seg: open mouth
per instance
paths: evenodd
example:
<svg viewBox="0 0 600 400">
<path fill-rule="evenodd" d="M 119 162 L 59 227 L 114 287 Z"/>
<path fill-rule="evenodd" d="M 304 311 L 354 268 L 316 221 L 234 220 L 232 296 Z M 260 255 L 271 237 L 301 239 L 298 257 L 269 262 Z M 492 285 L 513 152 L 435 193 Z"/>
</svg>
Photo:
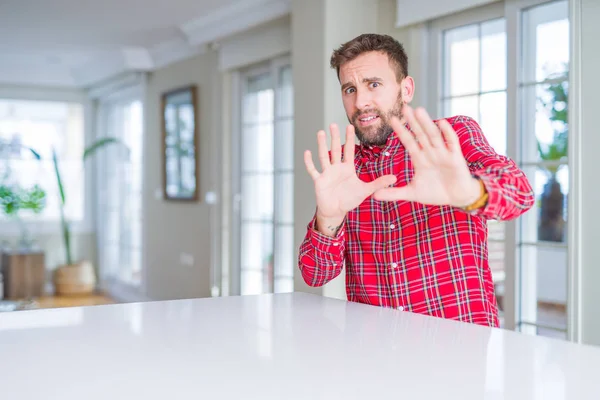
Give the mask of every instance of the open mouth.
<svg viewBox="0 0 600 400">
<path fill-rule="evenodd" d="M 370 116 L 366 116 L 358 118 L 358 121 L 361 126 L 367 126 L 373 124 L 379 120 L 379 116 L 375 115 L 368 115 Z"/>
</svg>

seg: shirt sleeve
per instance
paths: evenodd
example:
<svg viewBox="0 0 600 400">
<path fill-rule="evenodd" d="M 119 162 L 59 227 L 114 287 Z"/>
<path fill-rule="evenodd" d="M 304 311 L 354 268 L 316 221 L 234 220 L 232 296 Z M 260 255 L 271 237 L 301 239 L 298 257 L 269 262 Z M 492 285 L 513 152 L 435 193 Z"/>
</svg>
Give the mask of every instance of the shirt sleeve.
<svg viewBox="0 0 600 400">
<path fill-rule="evenodd" d="M 483 134 L 479 125 L 471 117 L 459 116 L 454 119 L 452 125 L 458 136 L 463 154 L 467 161 L 472 174 L 483 182 L 488 193 L 488 200 L 485 206 L 469 213 L 489 219 L 504 221 L 515 219 L 526 212 L 533 206 L 535 199 L 532 188 L 525 173 L 509 158 L 496 153 Z"/>
<path fill-rule="evenodd" d="M 344 266 L 346 221 L 344 220 L 336 236 L 332 237 L 323 234 L 316 229 L 316 214 L 308 225 L 306 235 L 300 247 L 298 261 L 300 271 L 304 280 L 309 286 L 316 287 L 323 286 L 340 274 Z"/>
</svg>

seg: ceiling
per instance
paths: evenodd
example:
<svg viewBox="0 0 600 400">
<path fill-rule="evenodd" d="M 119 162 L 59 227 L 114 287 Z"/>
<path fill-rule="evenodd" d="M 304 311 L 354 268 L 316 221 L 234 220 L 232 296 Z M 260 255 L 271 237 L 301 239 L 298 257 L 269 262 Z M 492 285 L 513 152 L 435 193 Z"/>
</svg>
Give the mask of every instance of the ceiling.
<svg viewBox="0 0 600 400">
<path fill-rule="evenodd" d="M 0 5 L 0 84 L 72 87 L 88 87 L 121 72 L 132 70 L 151 70 L 202 52 L 210 43 L 289 13 L 290 0 L 105 0 L 101 1 L 81 0 L 59 0 L 30 2 L 21 0 L 1 0 Z"/>
</svg>

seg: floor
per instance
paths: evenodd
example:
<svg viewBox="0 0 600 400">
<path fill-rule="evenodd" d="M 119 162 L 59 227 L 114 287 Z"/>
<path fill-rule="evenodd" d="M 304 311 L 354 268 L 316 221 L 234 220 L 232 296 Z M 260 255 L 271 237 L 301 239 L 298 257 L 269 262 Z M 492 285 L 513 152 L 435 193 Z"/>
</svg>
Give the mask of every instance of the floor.
<svg viewBox="0 0 600 400">
<path fill-rule="evenodd" d="M 33 300 L 37 304 L 37 308 L 58 308 L 67 307 L 90 306 L 99 305 L 114 304 L 115 302 L 108 297 L 102 294 L 91 294 L 93 295 L 77 296 L 46 296 Z"/>
<path fill-rule="evenodd" d="M 566 331 L 567 323 L 567 317 L 566 310 L 550 305 L 538 304 L 538 323 L 541 325 L 563 327 Z M 537 327 L 537 334 L 543 336 L 554 337 L 563 339 L 567 339 L 567 333 L 552 329 L 541 328 Z"/>
<path fill-rule="evenodd" d="M 45 309 L 71 307 L 89 306 L 113 304 L 116 302 L 107 296 L 100 293 L 95 293 L 95 294 L 76 296 L 46 296 L 24 300 L 2 300 L 0 306 L 0 311 L 13 311 L 37 309 Z"/>
<path fill-rule="evenodd" d="M 539 303 L 538 308 L 537 321 L 531 321 L 548 328 L 530 326 L 523 323 L 522 330 L 525 333 L 536 334 L 542 336 L 557 338 L 567 340 L 567 334 L 566 330 L 567 324 L 567 314 L 565 308 L 554 305 Z M 501 311 L 501 328 L 504 324 Z"/>
</svg>

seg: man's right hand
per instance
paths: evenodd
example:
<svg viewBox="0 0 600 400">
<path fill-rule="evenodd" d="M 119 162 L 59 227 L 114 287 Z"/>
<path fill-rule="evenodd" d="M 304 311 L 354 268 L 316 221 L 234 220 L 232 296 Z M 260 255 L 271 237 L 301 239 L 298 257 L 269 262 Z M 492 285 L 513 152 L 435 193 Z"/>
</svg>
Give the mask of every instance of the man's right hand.
<svg viewBox="0 0 600 400">
<path fill-rule="evenodd" d="M 365 182 L 359 179 L 356 173 L 354 162 L 355 143 L 354 138 L 354 126 L 348 125 L 346 132 L 346 142 L 344 146 L 344 156 L 342 161 L 342 153 L 339 128 L 333 123 L 330 127 L 331 139 L 331 158 L 329 154 L 326 141 L 326 133 L 322 130 L 317 133 L 318 153 L 323 172 L 318 172 L 313 162 L 312 155 L 309 150 L 305 151 L 304 158 L 306 168 L 315 183 L 315 189 L 317 206 L 316 227 L 322 233 L 332 237 L 336 235 L 348 212 L 360 205 L 363 201 L 379 189 L 383 189 L 395 183 L 396 179 L 394 175 L 382 176 L 371 182 Z"/>
</svg>

